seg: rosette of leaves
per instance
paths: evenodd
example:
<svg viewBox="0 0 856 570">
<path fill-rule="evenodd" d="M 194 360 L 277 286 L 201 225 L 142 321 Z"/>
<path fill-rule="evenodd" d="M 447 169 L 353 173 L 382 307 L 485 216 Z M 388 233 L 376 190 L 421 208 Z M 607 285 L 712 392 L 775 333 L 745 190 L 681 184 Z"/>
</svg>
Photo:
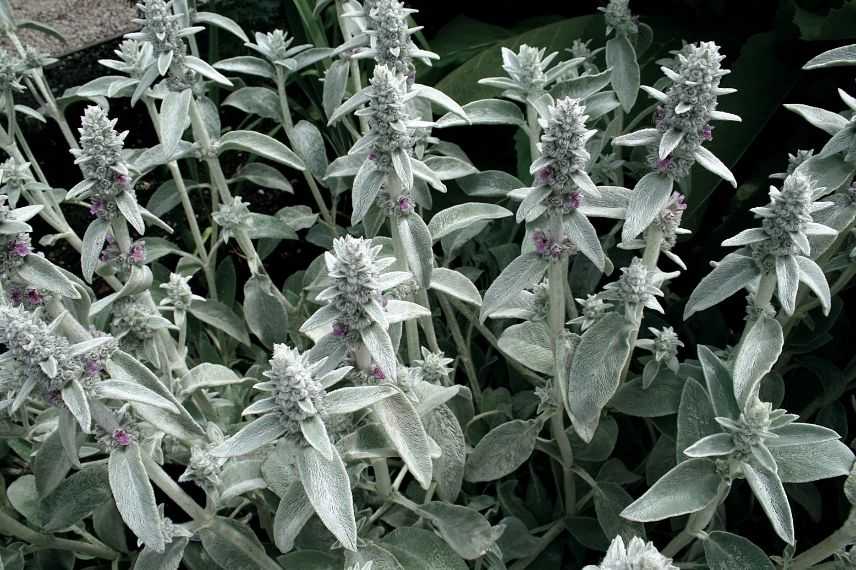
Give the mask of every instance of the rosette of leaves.
<svg viewBox="0 0 856 570">
<path fill-rule="evenodd" d="M 698 356 L 703 372 L 705 387 L 692 378 L 685 385 L 678 415 L 678 465 L 664 475 L 644 494 L 621 513 L 623 517 L 633 521 L 646 522 L 691 514 L 687 527 L 691 533 L 705 529 L 736 479 L 745 479 L 778 535 L 790 545 L 795 542 L 792 514 L 783 483 L 804 483 L 847 474 L 854 460 L 853 452 L 840 441 L 837 433 L 829 428 L 794 421 L 799 417 L 784 410 L 773 410 L 771 404 L 758 400 L 757 387 L 766 370 L 757 368 L 776 361 L 782 349 L 774 350 L 760 363 L 758 358 L 759 345 L 746 339 L 739 350 L 733 364 L 724 363 L 707 347 L 699 345 Z"/>
<path fill-rule="evenodd" d="M 774 291 L 783 310 L 788 314 L 793 314 L 800 282 L 806 284 L 820 300 L 825 314 L 830 311 L 831 299 L 829 287 L 822 269 L 811 257 L 810 236 L 834 236 L 838 231 L 812 220 L 815 213 L 834 205 L 830 202 L 815 201 L 826 194 L 826 189 L 818 186 L 802 170 L 798 169 L 785 180 L 781 190 L 770 187 L 770 205 L 751 209 L 761 221 L 761 228 L 750 228 L 723 242 L 722 246 L 740 246 L 740 250 L 725 256 L 699 284 L 688 299 L 684 314 L 685 318 L 719 303 L 743 288 L 755 288 L 756 296 L 762 295 L 761 308 L 765 307 Z"/>
<path fill-rule="evenodd" d="M 260 415 L 209 453 L 216 457 L 234 457 L 244 455 L 282 439 L 287 443 L 285 453 L 293 454 L 304 493 L 321 520 L 346 549 L 356 550 L 356 529 L 350 480 L 338 450 L 331 441 L 324 418 L 358 411 L 394 394 L 395 390 L 389 386 L 358 386 L 326 391 L 345 377 L 351 368 L 345 367 L 324 371 L 324 361 L 312 362 L 308 353 L 281 344 L 275 346 L 269 370 L 263 374 L 268 380 L 255 385 L 256 389 L 270 395 L 254 402 L 244 410 L 243 415 Z M 283 501 L 279 507 L 284 510 L 292 507 Z"/>
<path fill-rule="evenodd" d="M 33 250 L 30 237 L 31 227 L 27 222 L 40 212 L 44 206 L 34 205 L 12 208 L 7 201 L 7 196 L 0 194 L 0 283 L 5 291 L 8 303 L 35 306 L 43 304 L 46 294 L 52 293 L 65 297 L 76 299 L 80 298 L 80 294 L 71 280 L 58 268 L 46 258 Z"/>
<path fill-rule="evenodd" d="M 244 45 L 262 56 L 263 60 L 253 57 L 241 56 L 219 62 L 214 66 L 220 69 L 232 71 L 243 71 L 235 68 L 239 61 L 244 63 L 244 72 L 248 71 L 246 64 L 250 62 L 259 65 L 258 70 L 269 70 L 271 77 L 283 71 L 285 74 L 298 72 L 302 69 L 334 54 L 335 50 L 328 48 L 317 48 L 309 44 L 300 44 L 294 45 L 294 38 L 285 31 L 277 29 L 267 33 L 256 32 L 254 36 L 255 42 L 247 41 Z"/>
<path fill-rule="evenodd" d="M 642 377 L 643 381 L 643 388 L 647 389 L 658 375 L 663 365 L 677 375 L 679 371 L 679 361 L 677 357 L 678 348 L 684 346 L 671 326 L 660 329 L 649 327 L 653 338 L 636 340 L 635 346 L 651 353 L 651 356 L 644 365 Z"/>
<path fill-rule="evenodd" d="M 632 240 L 644 230 L 668 204 L 674 181 L 684 179 L 695 162 L 737 187 L 732 172 L 715 156 L 702 145 L 712 137 L 711 120 L 740 121 L 738 116 L 717 110 L 718 96 L 735 92 L 735 89 L 720 87 L 720 79 L 730 71 L 720 67 L 724 56 L 719 53 L 719 47 L 710 41 L 696 44 L 688 44 L 677 52 L 671 67 L 666 65 L 660 68 L 672 84 L 666 92 L 647 86 L 641 87 L 658 102 L 655 118 L 656 126 L 613 138 L 613 146 L 647 146 L 647 162 L 652 171 L 638 181 L 628 203 L 627 218 L 622 233 L 622 242 Z"/>
</svg>

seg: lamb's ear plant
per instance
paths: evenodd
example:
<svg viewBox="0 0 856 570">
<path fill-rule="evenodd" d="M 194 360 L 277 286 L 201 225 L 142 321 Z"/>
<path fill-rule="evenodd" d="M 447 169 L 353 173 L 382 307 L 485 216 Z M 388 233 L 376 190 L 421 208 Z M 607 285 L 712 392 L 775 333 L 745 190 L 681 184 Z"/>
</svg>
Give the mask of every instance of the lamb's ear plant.
<svg viewBox="0 0 856 570">
<path fill-rule="evenodd" d="M 786 106 L 831 136 L 820 150 L 795 150 L 766 198 L 752 195 L 756 223 L 721 243 L 732 249 L 696 284 L 684 276 L 721 255 L 685 246 L 684 211 L 706 199 L 692 188 L 697 165 L 736 187 L 731 169 L 705 146 L 719 129 L 740 129 L 739 117 L 719 109 L 719 97 L 733 93 L 720 47 L 712 42 L 687 43 L 671 53 L 654 53 L 653 30 L 633 14 L 627 0 L 611 0 L 601 8 L 603 31 L 553 52 L 535 42 L 495 49 L 499 64 L 485 77 L 468 78 L 496 95 L 462 104 L 426 81 L 422 70 L 439 60 L 414 20 L 419 14 L 398 0 L 293 2 L 300 26 L 248 33 L 235 21 L 190 0 L 142 0 L 132 30 L 103 64 L 106 74 L 55 97 L 43 68 L 53 60 L 24 46 L 8 2 L 0 0 L 0 24 L 16 52 L 0 52 L 0 146 L 8 156 L 0 172 L 0 568 L 268 569 L 543 568 L 841 568 L 854 565 L 856 473 L 841 414 L 816 413 L 853 388 L 853 361 L 842 371 L 820 357 L 855 271 L 852 228 L 856 215 L 856 100 L 842 90 L 843 114 L 799 104 Z M 523 167 L 483 171 L 449 135 L 498 126 Z M 38 157 L 28 143 L 28 122 L 50 119 L 70 149 L 68 156 Z M 847 505 L 838 528 L 812 546 L 806 518 L 833 504 Z M 807 69 L 856 64 L 853 45 L 812 58 Z M 232 36 L 241 50 L 216 61 L 205 48 L 215 30 Z M 55 180 L 51 160 L 79 166 L 74 180 Z M 651 88 L 640 79 L 654 63 L 664 76 Z M 700 328 L 719 328 L 722 347 L 712 347 Z M 80 254 L 69 262 L 57 247 L 64 241 Z M 722 326 L 707 326 L 714 308 L 722 308 Z M 25 107 L 18 99 L 29 92 L 39 108 Z M 793 388 L 816 402 L 784 395 Z M 493 150 L 492 134 L 475 138 Z"/>
</svg>

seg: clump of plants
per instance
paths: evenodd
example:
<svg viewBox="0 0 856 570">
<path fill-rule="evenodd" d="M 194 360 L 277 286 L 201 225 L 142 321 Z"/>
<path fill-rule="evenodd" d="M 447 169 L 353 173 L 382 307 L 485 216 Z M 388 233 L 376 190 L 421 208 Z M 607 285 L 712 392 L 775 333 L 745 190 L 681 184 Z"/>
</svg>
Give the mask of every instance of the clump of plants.
<svg viewBox="0 0 856 570">
<path fill-rule="evenodd" d="M 21 43 L 10 7 L 0 1 L 3 31 L 16 50 L 0 52 L 2 179 L 0 201 L 0 568 L 295 569 L 752 568 L 848 568 L 856 564 L 856 509 L 823 541 L 810 545 L 795 530 L 793 505 L 818 501 L 856 505 L 854 453 L 836 431 L 781 407 L 795 328 L 825 326 L 856 271 L 853 226 L 856 215 L 856 99 L 842 90 L 843 114 L 803 105 L 788 106 L 830 136 L 824 147 L 784 157 L 766 204 L 752 209 L 754 224 L 723 242 L 724 252 L 704 252 L 712 268 L 685 299 L 677 293 L 691 232 L 681 222 L 695 198 L 689 174 L 703 168 L 736 188 L 735 175 L 707 146 L 719 129 L 739 129 L 726 54 L 713 42 L 686 43 L 667 54 L 650 54 L 653 30 L 633 15 L 626 0 L 611 0 L 602 8 L 605 46 L 595 49 L 582 37 L 561 54 L 525 44 L 501 48 L 502 76 L 471 78 L 496 94 L 464 105 L 419 78 L 438 57 L 419 35 L 415 12 L 398 0 L 325 0 L 300 14 L 323 24 L 320 45 L 302 44 L 287 30 L 248 34 L 237 22 L 186 0 L 142 0 L 136 26 L 104 65 L 105 75 L 56 97 L 42 69 L 53 60 Z M 478 125 L 504 125 L 516 131 L 526 175 L 480 169 L 446 133 Z M 31 152 L 25 119 L 56 123 L 80 174 L 69 188 L 57 187 L 47 158 Z M 732 302 L 727 346 L 698 345 L 664 309 L 682 306 L 684 319 L 704 320 L 706 309 Z M 776 537 L 772 551 L 728 524 L 736 509 L 755 512 Z M 129 106 L 147 121 L 156 144 L 135 149 L 114 110 Z M 215 28 L 246 46 L 243 54 L 209 62 L 200 39 Z M 256 212 L 247 188 L 295 195 L 298 205 Z M 856 64 L 853 45 L 817 55 L 806 69 Z M 302 267 L 277 256 L 299 246 L 319 255 Z M 640 65 L 655 57 L 662 75 L 653 85 L 641 85 Z M 76 253 L 73 270 L 62 268 L 54 254 L 64 244 Z M 812 482 L 834 478 L 838 496 L 820 497 Z M 628 436 L 641 443 L 632 455 L 619 452 Z M 26 93 L 38 108 L 19 103 Z"/>
</svg>

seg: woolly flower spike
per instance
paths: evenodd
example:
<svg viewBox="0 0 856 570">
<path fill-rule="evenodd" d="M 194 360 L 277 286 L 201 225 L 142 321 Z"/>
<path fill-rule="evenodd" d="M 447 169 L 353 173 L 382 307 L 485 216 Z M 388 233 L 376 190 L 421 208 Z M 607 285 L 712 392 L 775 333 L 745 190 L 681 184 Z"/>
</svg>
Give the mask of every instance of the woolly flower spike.
<svg viewBox="0 0 856 570">
<path fill-rule="evenodd" d="M 5 369 L 0 381 L 0 391 L 11 396 L 0 402 L 0 408 L 13 413 L 23 405 L 32 394 L 37 394 L 50 404 L 60 407 L 67 401 L 67 407 L 78 420 L 83 430 L 88 432 L 91 419 L 84 389 L 93 377 L 94 368 L 102 368 L 116 350 L 116 346 L 111 337 L 107 336 L 71 345 L 65 337 L 54 334 L 60 320 L 47 324 L 41 319 L 40 310 L 30 312 L 18 307 L 0 305 L 0 344 L 7 351 L 0 356 L 0 369 Z"/>
<path fill-rule="evenodd" d="M 364 347 L 386 378 L 396 380 L 397 362 L 388 331 L 389 324 L 430 315 L 429 311 L 420 305 L 406 301 L 386 298 L 383 293 L 412 279 L 412 274 L 405 271 L 383 272 L 396 260 L 391 257 L 380 257 L 381 246 L 372 244 L 371 240 L 345 236 L 334 241 L 333 251 L 325 254 L 328 286 L 317 295 L 317 302 L 327 303 L 303 323 L 300 330 L 318 343 L 312 354 L 320 358 L 336 353 L 341 357 L 348 348 L 361 354 Z M 361 362 L 360 367 L 366 371 L 371 362 Z"/>
<path fill-rule="evenodd" d="M 120 343 L 124 350 L 132 354 L 144 354 L 151 363 L 158 364 L 158 352 L 155 346 L 155 336 L 158 330 L 173 328 L 172 323 L 158 314 L 156 310 L 140 300 L 135 296 L 129 296 L 114 300 L 110 324 L 110 331 Z"/>
<path fill-rule="evenodd" d="M 570 321 L 570 324 L 576 324 L 580 325 L 580 330 L 585 331 L 598 321 L 612 309 L 612 304 L 604 302 L 603 296 L 589 294 L 585 299 L 579 298 L 575 299 L 581 308 L 580 312 L 580 316 Z"/>
<path fill-rule="evenodd" d="M 542 230 L 536 230 L 532 235 L 537 253 L 554 257 L 580 252 L 592 261 L 597 268 L 603 270 L 605 263 L 605 256 L 595 230 L 588 218 L 580 209 L 588 198 L 600 198 L 600 192 L 585 170 L 591 157 L 585 147 L 587 142 L 596 132 L 586 128 L 585 122 L 587 118 L 584 105 L 577 99 L 565 97 L 548 104 L 538 121 L 543 129 L 539 146 L 543 154 L 532 163 L 529 171 L 535 175 L 533 187 L 515 190 L 513 196 L 522 200 L 517 212 L 517 220 L 531 222 L 541 219 L 543 225 L 551 222 L 556 214 L 563 230 L 560 239 L 556 237 L 555 224 L 548 235 Z"/>
<path fill-rule="evenodd" d="M 306 44 L 292 45 L 294 38 L 288 35 L 288 33 L 279 29 L 273 31 L 266 33 L 257 32 L 255 35 L 256 43 L 246 43 L 245 45 L 258 52 L 275 65 L 283 67 L 290 72 L 298 70 L 301 66 L 297 56 L 313 46 Z"/>
<path fill-rule="evenodd" d="M 788 165 L 785 173 L 775 173 L 770 175 L 770 179 L 781 179 L 783 180 L 795 172 L 798 167 L 814 156 L 814 149 L 799 149 L 795 154 L 788 153 Z"/>
<path fill-rule="evenodd" d="M 661 66 L 662 72 L 674 83 L 665 94 L 652 87 L 642 87 L 659 102 L 655 116 L 656 128 L 645 129 L 613 139 L 613 144 L 628 146 L 648 146 L 650 150 L 648 159 L 651 169 L 678 179 L 685 177 L 697 160 L 702 166 L 737 187 L 733 175 L 718 158 L 702 147 L 702 143 L 712 138 L 711 120 L 740 121 L 738 116 L 716 110 L 718 96 L 731 93 L 736 90 L 719 87 L 721 77 L 730 72 L 720 67 L 724 56 L 719 53 L 719 48 L 714 42 L 703 42 L 696 44 L 687 44 L 676 55 L 674 67 Z"/>
<path fill-rule="evenodd" d="M 453 369 L 449 367 L 454 361 L 454 359 L 445 357 L 444 352 L 432 352 L 425 347 L 421 347 L 422 359 L 413 361 L 414 367 L 420 371 L 423 380 L 433 384 L 447 386 L 452 385 L 452 380 L 450 376 Z"/>
<path fill-rule="evenodd" d="M 403 164 L 408 160 L 408 156 L 413 144 L 412 139 L 406 124 L 408 116 L 405 106 L 407 87 L 405 79 L 386 66 L 380 64 L 374 68 L 369 94 L 370 100 L 368 108 L 357 112 L 358 115 L 368 116 L 370 149 L 369 160 L 373 161 L 377 170 L 388 171 L 394 167 L 397 173 L 403 169 Z M 405 187 L 409 187 L 404 176 L 400 175 Z"/>
<path fill-rule="evenodd" d="M 660 242 L 660 251 L 682 269 L 686 270 L 686 266 L 682 259 L 673 251 L 679 235 L 689 235 L 692 231 L 680 227 L 682 220 L 683 214 L 687 207 L 685 196 L 678 192 L 672 192 L 668 202 L 655 219 L 653 223 L 660 233 L 662 238 Z M 646 245 L 646 240 L 637 238 L 619 244 L 620 249 L 635 250 L 644 249 Z"/>
<path fill-rule="evenodd" d="M 503 69 L 509 77 L 496 77 L 480 79 L 478 83 L 502 89 L 504 97 L 524 103 L 549 90 L 553 84 L 563 79 L 572 70 L 585 61 L 586 57 L 577 57 L 557 64 L 550 69 L 550 65 L 559 53 L 555 52 L 546 55 L 546 48 L 537 48 L 522 44 L 517 53 L 505 47 L 501 49 L 503 64 Z"/>
<path fill-rule="evenodd" d="M 328 436 L 323 417 L 330 415 L 346 414 L 363 408 L 394 393 L 395 389 L 391 387 L 346 388 L 328 393 L 326 389 L 338 382 L 350 372 L 350 367 L 340 368 L 324 373 L 325 360 L 311 362 L 308 354 L 283 344 L 276 344 L 274 348 L 273 357 L 269 360 L 270 370 L 264 373 L 267 380 L 253 386 L 268 395 L 256 401 L 243 411 L 244 415 L 262 415 L 230 438 L 209 451 L 215 457 L 229 457 L 247 454 L 284 436 L 289 443 L 300 449 L 311 447 L 326 458 L 331 460 L 336 452 Z"/>
<path fill-rule="evenodd" d="M 179 274 L 173 273 L 170 275 L 169 282 L 161 284 L 160 288 L 165 290 L 166 296 L 160 303 L 160 305 L 167 305 L 177 310 L 185 311 L 189 309 L 191 304 L 195 300 L 204 301 L 202 297 L 193 294 L 189 284 L 190 276 L 183 276 Z"/>
<path fill-rule="evenodd" d="M 202 28 L 183 28 L 181 24 L 182 15 L 174 13 L 172 2 L 163 0 L 143 0 L 142 4 L 137 5 L 144 18 L 133 19 L 135 23 L 141 26 L 141 31 L 129 33 L 125 37 L 129 39 L 145 41 L 153 46 L 154 54 L 157 58 L 157 64 L 160 75 L 166 75 L 174 59 L 183 57 L 187 50 L 182 38 L 195 33 Z"/>
<path fill-rule="evenodd" d="M 530 173 L 536 174 L 536 181 L 551 188 L 554 192 L 565 193 L 581 191 L 599 194 L 598 190 L 585 171 L 590 155 L 585 148 L 586 143 L 597 131 L 586 129 L 585 122 L 588 117 L 584 106 L 579 99 L 565 97 L 556 101 L 548 107 L 546 117 L 541 117 L 539 121 L 543 129 L 540 145 L 542 156 L 534 161 L 530 168 Z"/>
<path fill-rule="evenodd" d="M 612 541 L 603 560 L 600 565 L 588 565 L 582 570 L 678 570 L 678 567 L 672 564 L 672 560 L 662 555 L 651 542 L 646 542 L 638 537 L 633 537 L 626 547 L 622 537 L 618 535 Z"/>
<path fill-rule="evenodd" d="M 148 68 L 154 63 L 153 53 L 154 49 L 151 43 L 138 41 L 131 39 L 125 39 L 114 52 L 119 59 L 117 60 L 100 60 L 100 63 L 106 67 L 123 73 L 134 79 L 140 79 Z"/>
<path fill-rule="evenodd" d="M 634 258 L 630 265 L 621 269 L 622 274 L 617 281 L 607 284 L 602 293 L 603 299 L 618 301 L 624 305 L 626 318 L 632 321 L 636 319 L 635 312 L 640 305 L 663 313 L 663 309 L 655 297 L 664 295 L 659 287 L 662 282 L 675 276 L 677 273 L 666 274 L 655 270 L 650 270 L 645 266 L 640 258 Z"/>
<path fill-rule="evenodd" d="M 386 325 L 383 306 L 382 288 L 379 280 L 382 271 L 395 262 L 393 257 L 378 257 L 382 247 L 374 245 L 370 240 L 345 236 L 334 241 L 334 253 L 325 253 L 329 279 L 333 282 L 331 286 L 318 295 L 318 301 L 327 301 L 336 313 L 338 325 L 349 330 L 360 331 L 375 322 Z"/>
<path fill-rule="evenodd" d="M 25 90 L 24 86 L 21 82 L 22 77 L 26 69 L 24 62 L 4 49 L 0 48 L 0 93 L 8 93 L 21 92 Z"/>
<path fill-rule="evenodd" d="M 213 216 L 214 221 L 221 227 L 224 242 L 228 243 L 229 239 L 236 236 L 245 229 L 250 216 L 250 212 L 246 203 L 242 200 L 240 196 L 234 196 L 232 203 L 225 203 L 220 206 L 218 210 Z"/>
<path fill-rule="evenodd" d="M 629 6 L 629 0 L 609 0 L 607 7 L 599 7 L 598 10 L 604 13 L 605 18 L 607 25 L 607 34 L 614 32 L 618 35 L 635 35 L 638 31 L 638 18 L 631 13 Z"/>
<path fill-rule="evenodd" d="M 649 326 L 649 330 L 652 334 L 654 339 L 641 339 L 636 342 L 636 346 L 652 353 L 653 358 L 649 359 L 643 370 L 643 388 L 648 388 L 659 373 L 661 365 L 665 364 L 668 369 L 677 374 L 679 369 L 679 362 L 677 358 L 678 348 L 684 346 L 671 326 L 660 330 Z"/>
<path fill-rule="evenodd" d="M 412 83 L 415 78 L 415 68 L 411 59 L 417 58 L 427 65 L 431 66 L 431 60 L 440 58 L 435 53 L 419 49 L 411 39 L 411 35 L 419 31 L 422 27 L 408 28 L 408 17 L 418 11 L 406 8 L 397 0 L 373 0 L 365 2 L 364 11 L 367 27 L 366 32 L 370 39 L 370 47 L 356 52 L 355 58 L 374 58 L 378 65 L 387 66 L 397 74 L 406 78 Z"/>
</svg>

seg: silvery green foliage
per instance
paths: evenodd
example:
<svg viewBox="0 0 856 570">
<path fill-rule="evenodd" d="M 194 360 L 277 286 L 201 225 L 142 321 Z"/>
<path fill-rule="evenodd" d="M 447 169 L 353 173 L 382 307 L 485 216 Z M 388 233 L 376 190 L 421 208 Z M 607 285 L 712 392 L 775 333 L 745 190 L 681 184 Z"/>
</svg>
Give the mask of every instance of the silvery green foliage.
<svg viewBox="0 0 856 570">
<path fill-rule="evenodd" d="M 584 567 L 589 569 L 808 568 L 834 559 L 851 566 L 854 513 L 828 538 L 809 548 L 798 521 L 837 499 L 811 482 L 848 475 L 844 496 L 854 504 L 854 453 L 838 436 L 847 429 L 842 401 L 850 374 L 814 350 L 837 330 L 839 296 L 856 274 L 851 233 L 856 214 L 854 99 L 842 91 L 843 114 L 798 104 L 787 106 L 831 137 L 821 149 L 794 151 L 754 226 L 723 243 L 734 248 L 695 289 L 685 308 L 688 317 L 746 289 L 746 306 L 696 328 L 673 321 L 688 279 L 661 269 L 662 256 L 685 272 L 704 265 L 706 252 L 684 246 L 685 224 L 705 199 L 688 176 L 695 162 L 735 185 L 730 169 L 705 149 L 714 121 L 739 119 L 717 109 L 726 75 L 718 45 L 689 43 L 665 60 L 627 0 L 610 0 L 595 21 L 607 34 L 579 38 L 553 53 L 528 34 L 528 44 L 496 50 L 493 77 L 467 79 L 500 90 L 502 98 L 459 104 L 417 74 L 438 57 L 423 42 L 412 10 L 398 0 L 297 2 L 283 28 L 249 35 L 234 21 L 187 0 L 145 0 L 138 20 L 101 76 L 55 100 L 42 70 L 50 58 L 21 44 L 9 6 L 0 0 L 0 22 L 16 53 L 0 52 L 0 89 L 7 107 L 0 188 L 0 449 L 4 509 L 0 509 L 0 567 L 263 568 L 489 568 Z M 472 125 L 513 125 L 517 160 L 502 170 L 480 171 L 461 146 L 439 139 L 438 131 Z M 20 115 L 57 122 L 84 180 L 64 193 L 31 153 Z M 780 558 L 733 533 L 732 502 L 752 492 L 746 515 L 766 520 L 787 547 Z M 114 118 L 128 102 L 157 138 L 151 148 L 127 148 Z M 215 28 L 239 40 L 235 56 L 207 63 L 197 42 Z M 294 193 L 295 204 L 267 214 L 252 212 L 257 190 Z M 81 270 L 72 273 L 49 261 L 61 240 L 81 253 Z M 856 63 L 852 46 L 821 54 L 808 68 Z M 89 100 L 78 138 L 63 113 L 80 99 Z M 658 87 L 640 87 L 641 71 L 652 61 L 664 67 Z M 63 213 L 79 206 L 92 215 L 81 236 Z M 16 99 L 24 86 L 38 96 L 40 111 L 25 107 Z M 506 128 L 476 139 L 489 149 Z M 656 102 L 648 108 L 636 103 L 643 88 Z M 139 194 L 170 226 L 136 202 Z M 652 114 L 653 128 L 632 131 Z M 722 350 L 698 344 L 721 339 Z"/>
<path fill-rule="evenodd" d="M 822 270 L 811 257 L 810 238 L 816 236 L 836 236 L 837 230 L 813 221 L 814 214 L 833 206 L 832 202 L 816 201 L 827 189 L 818 187 L 810 177 L 798 169 L 785 179 L 781 190 L 770 187 L 770 206 L 753 208 L 753 212 L 761 221 L 761 227 L 748 229 L 723 242 L 723 246 L 741 246 L 740 250 L 727 256 L 700 283 L 689 299 L 685 312 L 687 316 L 716 304 L 750 284 L 759 287 L 755 282 L 768 276 L 775 277 L 775 292 L 781 306 L 786 313 L 793 314 L 800 282 L 806 284 L 818 297 L 826 313 L 831 308 L 829 286 Z"/>
<path fill-rule="evenodd" d="M 611 543 L 604 558 L 599 565 L 588 565 L 583 570 L 634 570 L 638 569 L 655 570 L 677 570 L 677 566 L 672 564 L 672 560 L 662 555 L 651 542 L 646 542 L 638 536 L 633 537 L 625 547 L 624 539 L 620 536 L 616 536 Z"/>
</svg>

